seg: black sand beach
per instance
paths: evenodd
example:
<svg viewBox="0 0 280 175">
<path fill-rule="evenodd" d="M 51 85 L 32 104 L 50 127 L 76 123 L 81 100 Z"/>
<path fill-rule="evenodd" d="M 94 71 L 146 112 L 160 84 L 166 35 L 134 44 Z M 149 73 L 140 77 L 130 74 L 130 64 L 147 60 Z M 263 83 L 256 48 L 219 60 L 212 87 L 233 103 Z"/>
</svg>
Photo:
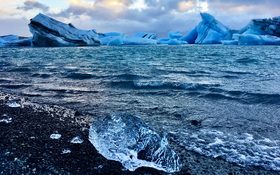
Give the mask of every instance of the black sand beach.
<svg viewBox="0 0 280 175">
<path fill-rule="evenodd" d="M 163 172 L 148 168 L 140 168 L 133 172 L 126 171 L 119 162 L 106 160 L 103 156 L 99 154 L 93 146 L 88 140 L 88 128 L 91 121 L 91 117 L 74 110 L 61 107 L 38 104 L 8 94 L 0 93 L 0 129 L 0 174 L 167 174 Z M 222 175 L 253 174 L 279 174 L 279 172 L 269 171 L 264 170 L 257 167 L 241 167 L 218 158 L 216 159 L 203 156 L 193 152 L 185 151 L 177 145 L 174 145 L 171 136 L 170 140 L 171 144 L 179 155 L 183 163 L 183 169 L 179 172 L 174 174 L 218 174 Z M 6 103 L 11 99 L 16 99 L 21 103 L 21 107 L 9 107 Z M 80 144 L 75 144 L 70 142 L 76 135 L 85 141 Z M 56 133 L 62 134 L 60 139 L 51 139 L 50 135 Z M 63 154 L 63 150 L 71 149 L 71 152 Z M 12 119 L 5 121 L 1 119 L 7 119 L 10 118 Z"/>
</svg>

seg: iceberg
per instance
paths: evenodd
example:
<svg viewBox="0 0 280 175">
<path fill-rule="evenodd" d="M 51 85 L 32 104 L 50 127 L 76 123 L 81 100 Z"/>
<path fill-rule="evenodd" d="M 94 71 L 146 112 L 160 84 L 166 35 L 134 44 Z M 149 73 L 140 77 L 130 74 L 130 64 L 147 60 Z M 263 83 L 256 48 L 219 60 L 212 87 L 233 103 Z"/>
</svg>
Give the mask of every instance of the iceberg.
<svg viewBox="0 0 280 175">
<path fill-rule="evenodd" d="M 239 36 L 239 40 L 238 41 L 239 45 L 280 45 L 280 38 L 275 36 L 267 35 L 263 35 L 247 34 L 243 34 Z"/>
<path fill-rule="evenodd" d="M 207 13 L 200 13 L 202 20 L 187 36 L 182 37 L 182 40 L 184 40 L 191 44 L 221 44 L 222 39 L 223 40 L 227 40 L 231 39 L 232 35 L 232 34 L 231 30 L 218 21 L 211 15 Z"/>
<path fill-rule="evenodd" d="M 263 19 L 253 19 L 247 26 L 240 30 L 240 34 L 246 34 L 263 35 L 269 35 L 273 36 L 280 37 L 280 17 L 273 17 L 275 18 Z"/>
<path fill-rule="evenodd" d="M 238 44 L 241 45 L 280 45 L 280 17 L 274 17 L 276 18 L 266 19 L 254 19 L 245 27 L 239 31 L 239 34 L 235 34 L 233 35 L 233 39 L 238 40 Z"/>
<path fill-rule="evenodd" d="M 99 39 L 100 40 L 102 45 L 114 46 L 125 45 L 153 45 L 157 44 L 156 35 L 151 33 L 140 32 L 135 34 L 131 36 L 127 36 L 121 33 L 113 32 L 108 33 L 100 34 Z"/>
<path fill-rule="evenodd" d="M 238 45 L 238 40 L 223 40 L 220 42 L 224 45 Z"/>
<path fill-rule="evenodd" d="M 98 33 L 94 30 L 81 30 L 76 28 L 71 24 L 66 24 L 58 21 L 47 16 L 42 14 L 38 14 L 38 15 L 31 19 L 30 22 L 29 26 L 30 30 L 33 35 L 32 42 L 33 46 L 42 47 L 49 47 L 49 46 L 53 47 L 64 46 L 96 46 L 100 45 L 100 42 L 98 38 Z"/>
<path fill-rule="evenodd" d="M 181 37 L 181 40 L 188 42 L 190 44 L 195 44 L 196 38 L 198 37 L 198 33 L 195 27 L 193 30 L 191 30 L 189 34 L 185 36 Z"/>
<path fill-rule="evenodd" d="M 178 39 L 178 40 L 184 36 L 179 32 L 169 32 L 168 35 L 170 39 Z"/>
<path fill-rule="evenodd" d="M 164 171 L 168 173 L 178 172 L 182 168 L 179 159 L 176 153 L 172 150 L 167 141 L 166 137 L 162 137 L 157 133 L 145 124 L 140 118 L 127 114 L 112 114 L 114 115 L 109 115 L 103 118 L 99 119 L 91 125 L 89 132 L 89 140 L 97 150 L 101 154 L 107 159 L 121 162 L 124 167 L 129 170 L 133 171 L 140 167 L 149 167 Z"/>
<path fill-rule="evenodd" d="M 179 40 L 177 39 L 163 38 L 161 39 L 159 39 L 159 44 L 172 45 L 176 45 L 189 44 L 185 41 Z"/>
<path fill-rule="evenodd" d="M 25 37 L 14 35 L 6 35 L 4 36 L 0 36 L 0 47 L 16 47 L 31 46 L 31 38 L 27 37 Z"/>
<path fill-rule="evenodd" d="M 123 38 L 124 34 L 116 32 L 108 32 L 110 33 L 105 33 L 99 34 L 99 39 L 102 45 L 115 46 L 121 45 L 125 44 L 123 42 Z"/>
<path fill-rule="evenodd" d="M 124 45 L 155 45 L 159 42 L 158 41 L 154 39 L 150 39 L 138 37 L 132 36 L 133 37 L 128 36 L 124 36 L 126 37 L 123 37 L 123 41 Z"/>
<path fill-rule="evenodd" d="M 156 40 L 157 39 L 157 35 L 153 33 L 141 32 L 139 32 L 135 34 L 134 33 L 133 37 L 138 37 L 143 38 Z"/>
</svg>

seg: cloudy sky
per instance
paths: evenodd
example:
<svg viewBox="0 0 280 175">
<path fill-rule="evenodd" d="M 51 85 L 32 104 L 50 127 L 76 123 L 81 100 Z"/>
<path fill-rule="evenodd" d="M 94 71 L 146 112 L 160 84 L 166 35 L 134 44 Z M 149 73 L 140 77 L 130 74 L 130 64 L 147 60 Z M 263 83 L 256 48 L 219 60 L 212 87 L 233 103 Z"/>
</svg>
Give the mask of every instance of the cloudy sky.
<svg viewBox="0 0 280 175">
<path fill-rule="evenodd" d="M 95 29 L 99 32 L 105 32 L 114 31 L 123 32 L 129 34 L 139 31 L 151 32 L 155 32 L 162 37 L 169 31 L 178 31 L 185 33 L 192 29 L 200 20 L 199 12 L 207 12 L 213 15 L 224 24 L 232 28 L 237 29 L 242 27 L 248 23 L 253 18 L 263 18 L 267 17 L 280 16 L 280 0 L 2 0 L 0 7 L 0 35 L 13 34 L 28 36 L 31 35 L 28 28 L 29 19 L 41 12 L 64 22 L 74 24 L 76 27 L 84 29 Z"/>
</svg>

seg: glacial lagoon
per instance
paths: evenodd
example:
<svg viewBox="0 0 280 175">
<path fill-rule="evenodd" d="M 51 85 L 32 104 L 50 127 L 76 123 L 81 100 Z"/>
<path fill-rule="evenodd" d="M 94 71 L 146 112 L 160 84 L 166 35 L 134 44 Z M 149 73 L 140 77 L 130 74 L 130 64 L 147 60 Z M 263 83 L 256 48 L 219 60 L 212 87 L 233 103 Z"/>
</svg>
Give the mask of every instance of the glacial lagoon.
<svg viewBox="0 0 280 175">
<path fill-rule="evenodd" d="M 246 167 L 257 166 L 263 169 L 280 171 L 280 142 L 279 138 L 280 114 L 280 46 L 234 46 L 212 45 L 186 45 L 182 46 L 159 46 L 81 47 L 41 48 L 0 48 L 0 92 L 19 95 L 39 104 L 54 104 L 72 109 L 76 109 L 91 116 L 94 120 L 109 114 L 124 113 L 140 118 L 146 125 L 152 128 L 154 132 L 172 139 L 171 145 L 180 145 L 182 149 L 194 152 L 212 158 L 218 158 Z"/>
</svg>

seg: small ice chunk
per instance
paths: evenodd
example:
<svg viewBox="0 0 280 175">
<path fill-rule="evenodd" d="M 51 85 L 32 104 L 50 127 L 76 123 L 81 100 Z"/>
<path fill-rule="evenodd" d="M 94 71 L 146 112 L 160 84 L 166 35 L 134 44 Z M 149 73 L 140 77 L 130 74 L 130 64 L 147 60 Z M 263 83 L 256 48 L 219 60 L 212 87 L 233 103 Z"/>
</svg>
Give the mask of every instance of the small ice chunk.
<svg viewBox="0 0 280 175">
<path fill-rule="evenodd" d="M 1 119 L 0 118 L 0 123 L 6 123 L 7 124 L 12 122 L 12 118 L 10 116 L 9 118 Z"/>
<path fill-rule="evenodd" d="M 181 164 L 178 156 L 175 152 L 170 146 L 166 137 L 162 136 L 157 133 L 143 122 L 140 118 L 133 116 L 129 114 L 112 114 L 100 119 L 92 124 L 89 131 L 89 141 L 92 143 L 99 153 L 109 160 L 113 160 L 121 162 L 124 167 L 129 170 L 133 171 L 140 167 L 149 167 L 164 171 L 168 173 L 178 172 L 181 168 Z"/>
<path fill-rule="evenodd" d="M 83 139 L 82 139 L 78 136 L 74 137 L 71 141 L 71 143 L 75 144 L 79 144 L 83 143 Z"/>
<path fill-rule="evenodd" d="M 71 150 L 69 149 L 63 149 L 61 154 L 67 154 L 71 153 Z"/>
<path fill-rule="evenodd" d="M 52 139 L 56 139 L 56 140 L 61 138 L 61 134 L 51 134 L 50 137 Z"/>
<path fill-rule="evenodd" d="M 17 108 L 21 107 L 21 105 L 15 101 L 11 101 L 7 102 L 7 105 L 12 108 Z"/>
</svg>

